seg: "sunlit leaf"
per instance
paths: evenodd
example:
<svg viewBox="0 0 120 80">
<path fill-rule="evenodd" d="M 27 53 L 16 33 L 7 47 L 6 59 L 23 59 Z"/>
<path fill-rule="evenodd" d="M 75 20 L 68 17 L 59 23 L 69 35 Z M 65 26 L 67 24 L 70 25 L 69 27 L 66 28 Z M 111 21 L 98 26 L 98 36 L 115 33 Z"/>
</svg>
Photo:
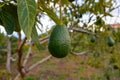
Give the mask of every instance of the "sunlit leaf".
<svg viewBox="0 0 120 80">
<path fill-rule="evenodd" d="M 29 39 L 32 32 L 32 29 L 35 21 L 36 11 L 36 4 L 35 0 L 18 0 L 18 9 L 17 10 L 18 14 L 18 18 L 20 25 L 20 26 L 23 30 L 25 34 Z"/>
</svg>

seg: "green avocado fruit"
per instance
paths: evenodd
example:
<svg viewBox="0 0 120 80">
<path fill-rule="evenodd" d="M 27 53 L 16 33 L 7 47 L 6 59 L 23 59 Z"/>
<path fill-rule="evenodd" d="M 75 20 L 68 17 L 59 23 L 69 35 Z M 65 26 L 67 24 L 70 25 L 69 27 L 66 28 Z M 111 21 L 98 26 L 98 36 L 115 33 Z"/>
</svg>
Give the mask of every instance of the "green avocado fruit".
<svg viewBox="0 0 120 80">
<path fill-rule="evenodd" d="M 93 44 L 96 40 L 96 37 L 92 35 L 90 36 L 90 40 Z"/>
<path fill-rule="evenodd" d="M 114 39 L 110 36 L 107 37 L 107 42 L 108 46 L 112 47 L 115 43 Z"/>
<path fill-rule="evenodd" d="M 65 25 L 55 25 L 54 29 L 52 31 L 50 36 L 48 45 L 48 49 L 52 56 L 56 57 L 57 58 L 63 58 L 63 57 L 67 56 L 68 52 L 69 54 L 71 43 L 70 36 L 68 30 Z"/>
</svg>

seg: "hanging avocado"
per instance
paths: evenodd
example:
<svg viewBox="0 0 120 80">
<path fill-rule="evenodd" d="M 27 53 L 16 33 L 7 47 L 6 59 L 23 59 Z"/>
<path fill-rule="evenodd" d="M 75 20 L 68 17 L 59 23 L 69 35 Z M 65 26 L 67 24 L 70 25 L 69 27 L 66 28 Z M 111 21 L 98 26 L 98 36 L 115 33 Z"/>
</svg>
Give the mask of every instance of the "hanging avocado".
<svg viewBox="0 0 120 80">
<path fill-rule="evenodd" d="M 96 40 L 95 36 L 91 35 L 90 38 L 90 40 L 93 44 Z"/>
<path fill-rule="evenodd" d="M 107 37 L 107 42 L 108 46 L 112 47 L 115 43 L 114 39 L 110 36 Z"/>
<path fill-rule="evenodd" d="M 65 25 L 56 25 L 52 32 L 51 33 L 49 40 L 48 46 L 49 52 L 50 50 L 51 55 L 57 58 L 62 58 L 66 56 L 67 56 L 68 52 L 69 54 L 70 49 L 70 45 L 71 41 L 70 43 L 70 38 L 68 30 Z"/>
</svg>

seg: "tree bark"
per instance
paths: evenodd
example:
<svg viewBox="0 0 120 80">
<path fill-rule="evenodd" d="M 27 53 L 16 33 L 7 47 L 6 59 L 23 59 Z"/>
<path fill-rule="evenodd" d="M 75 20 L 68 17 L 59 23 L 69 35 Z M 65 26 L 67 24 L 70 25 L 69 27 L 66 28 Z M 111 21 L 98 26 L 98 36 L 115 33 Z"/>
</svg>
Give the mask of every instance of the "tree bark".
<svg viewBox="0 0 120 80">
<path fill-rule="evenodd" d="M 22 72 L 24 72 L 24 75 L 26 73 L 25 68 L 26 63 L 27 63 L 29 58 L 32 53 L 32 47 L 31 49 L 32 44 L 29 48 L 28 52 L 23 62 L 22 67 L 23 65 Z M 20 74 L 21 73 L 18 73 L 14 80 L 17 80 L 19 78 Z"/>
<path fill-rule="evenodd" d="M 18 66 L 18 70 L 20 74 L 22 79 L 24 79 L 24 75 L 25 76 L 23 71 L 21 70 L 23 69 L 22 62 L 22 56 L 23 54 L 22 49 L 27 39 L 26 36 L 22 42 L 21 40 L 21 43 L 19 45 L 17 50 L 18 54 L 18 64 L 17 62 Z"/>
<path fill-rule="evenodd" d="M 11 53 L 11 43 L 9 39 L 9 37 L 8 37 L 7 50 L 7 58 L 6 67 L 7 71 L 11 74 L 11 69 L 10 65 Z"/>
</svg>

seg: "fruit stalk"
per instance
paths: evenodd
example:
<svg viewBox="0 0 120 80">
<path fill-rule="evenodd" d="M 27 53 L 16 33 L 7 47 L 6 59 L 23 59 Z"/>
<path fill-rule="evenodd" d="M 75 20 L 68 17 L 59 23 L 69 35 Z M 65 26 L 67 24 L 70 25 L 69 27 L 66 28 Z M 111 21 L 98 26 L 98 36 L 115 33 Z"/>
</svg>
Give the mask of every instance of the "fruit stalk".
<svg viewBox="0 0 120 80">
<path fill-rule="evenodd" d="M 60 9 L 60 25 L 62 25 L 62 5 L 61 0 L 59 0 L 60 7 L 59 5 Z"/>
</svg>

